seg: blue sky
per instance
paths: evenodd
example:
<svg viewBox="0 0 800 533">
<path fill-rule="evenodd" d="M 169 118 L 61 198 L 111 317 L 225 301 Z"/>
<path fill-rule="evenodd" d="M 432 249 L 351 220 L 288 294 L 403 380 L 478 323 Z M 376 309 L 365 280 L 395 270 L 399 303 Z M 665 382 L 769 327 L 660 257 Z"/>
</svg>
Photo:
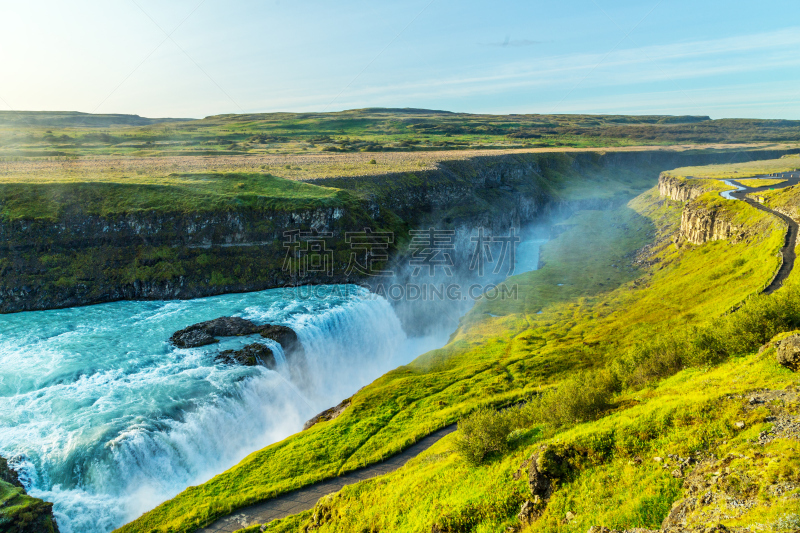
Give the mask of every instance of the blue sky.
<svg viewBox="0 0 800 533">
<path fill-rule="evenodd" d="M 271 0 L 255 2 L 121 0 L 117 1 L 0 1 L 0 109 L 61 110 L 153 116 L 201 117 L 221 113 L 284 111 L 330 111 L 366 107 L 418 107 L 477 113 L 588 113 L 671 114 L 800 119 L 800 4 L 795 0 L 764 3 L 706 0 L 616 1 L 609 0 L 527 1 L 461 1 L 445 0 L 363 1 Z"/>
</svg>

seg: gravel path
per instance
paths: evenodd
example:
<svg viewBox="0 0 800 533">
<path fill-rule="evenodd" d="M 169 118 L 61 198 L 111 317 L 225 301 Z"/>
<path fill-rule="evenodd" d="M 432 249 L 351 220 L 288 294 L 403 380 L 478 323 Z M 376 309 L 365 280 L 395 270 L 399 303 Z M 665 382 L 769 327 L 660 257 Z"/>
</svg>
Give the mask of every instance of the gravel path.
<svg viewBox="0 0 800 533">
<path fill-rule="evenodd" d="M 196 531 L 200 533 L 222 532 L 229 533 L 248 526 L 267 523 L 272 520 L 282 518 L 311 509 L 322 496 L 337 492 L 344 486 L 389 473 L 401 467 L 408 461 L 429 448 L 440 439 L 456 430 L 458 425 L 452 424 L 425 437 L 402 452 L 386 460 L 335 478 L 320 482 L 282 495 L 275 498 L 244 507 L 204 528 Z"/>
<path fill-rule="evenodd" d="M 784 178 L 785 182 L 779 184 L 760 187 L 748 187 L 736 180 L 728 180 L 744 189 L 730 193 L 731 197 L 741 200 L 758 209 L 772 214 L 778 217 L 786 223 L 788 228 L 784 245 L 781 250 L 782 262 L 780 269 L 767 287 L 763 290 L 763 294 L 770 294 L 780 288 L 793 269 L 796 257 L 795 250 L 798 234 L 798 223 L 789 217 L 771 209 L 745 195 L 797 185 L 800 181 L 800 172 L 786 172 L 771 176 L 758 176 L 757 178 L 767 179 Z"/>
</svg>

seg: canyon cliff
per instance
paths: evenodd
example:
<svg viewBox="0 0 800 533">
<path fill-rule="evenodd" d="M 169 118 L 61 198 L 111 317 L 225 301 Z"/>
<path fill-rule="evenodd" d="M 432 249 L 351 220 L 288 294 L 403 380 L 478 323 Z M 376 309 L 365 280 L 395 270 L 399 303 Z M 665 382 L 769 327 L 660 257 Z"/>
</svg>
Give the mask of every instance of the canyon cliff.
<svg viewBox="0 0 800 533">
<path fill-rule="evenodd" d="M 345 235 L 369 228 L 395 235 L 387 251 L 388 263 L 407 253 L 408 230 L 430 227 L 455 230 L 457 253 L 464 257 L 472 228 L 483 227 L 496 233 L 571 213 L 578 209 L 602 209 L 620 205 L 643 190 L 641 177 L 656 177 L 661 171 L 679 166 L 710 164 L 724 161 L 779 157 L 788 151 L 765 150 L 745 153 L 676 151 L 662 150 L 631 152 L 524 153 L 517 155 L 485 156 L 440 162 L 434 170 L 353 178 L 310 179 L 309 184 L 338 189 L 335 195 L 322 201 L 298 201 L 276 205 L 266 197 L 246 206 L 217 211 L 173 212 L 167 207 L 139 212 L 102 215 L 81 212 L 81 206 L 65 205 L 56 219 L 0 220 L 0 313 L 64 307 L 128 299 L 182 299 L 303 284 L 363 282 L 365 276 L 348 269 L 352 249 Z M 318 236 L 331 262 L 324 268 L 297 274 L 288 258 L 290 232 Z M 658 187 L 674 198 L 692 198 L 694 191 L 666 181 Z M 713 221 L 710 230 L 693 229 L 691 234 L 717 236 L 732 232 Z M 639 181 L 629 178 L 630 188 L 621 188 L 617 175 L 639 176 Z M 611 191 L 607 185 L 612 181 L 617 185 Z"/>
</svg>

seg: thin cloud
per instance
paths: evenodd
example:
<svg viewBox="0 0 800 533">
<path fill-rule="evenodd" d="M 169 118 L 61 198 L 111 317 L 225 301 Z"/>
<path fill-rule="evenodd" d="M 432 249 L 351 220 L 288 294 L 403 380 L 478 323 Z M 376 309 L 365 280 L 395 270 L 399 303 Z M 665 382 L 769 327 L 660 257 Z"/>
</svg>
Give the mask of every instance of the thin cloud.
<svg viewBox="0 0 800 533">
<path fill-rule="evenodd" d="M 525 39 L 511 39 L 510 37 L 506 37 L 503 41 L 499 42 L 481 43 L 477 43 L 482 46 L 495 47 L 526 47 L 544 43 L 540 41 Z"/>
</svg>

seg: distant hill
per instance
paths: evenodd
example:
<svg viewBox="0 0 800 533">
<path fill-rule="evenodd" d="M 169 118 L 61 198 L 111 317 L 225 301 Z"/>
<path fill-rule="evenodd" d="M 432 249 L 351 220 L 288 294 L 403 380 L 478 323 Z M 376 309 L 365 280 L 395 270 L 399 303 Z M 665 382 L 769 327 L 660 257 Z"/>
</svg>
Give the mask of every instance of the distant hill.
<svg viewBox="0 0 800 533">
<path fill-rule="evenodd" d="M 82 126 L 93 127 L 130 126 L 144 126 L 157 123 L 190 121 L 194 119 L 176 118 L 148 118 L 137 115 L 121 114 L 94 114 L 70 111 L 0 111 L 0 125 L 11 126 L 66 127 L 78 127 Z"/>
<path fill-rule="evenodd" d="M 385 108 L 377 107 L 346 110 L 335 112 L 277 112 L 234 114 L 224 114 L 208 116 L 201 120 L 209 121 L 218 120 L 246 122 L 256 120 L 265 120 L 320 119 L 327 120 L 387 118 L 393 116 L 400 118 L 412 116 L 420 117 L 425 116 L 465 120 L 491 120 L 499 122 L 544 121 L 561 124 L 565 123 L 587 125 L 630 124 L 685 124 L 711 121 L 710 116 L 635 115 L 550 114 L 546 115 L 533 113 L 500 115 L 457 112 L 416 108 Z"/>
</svg>

